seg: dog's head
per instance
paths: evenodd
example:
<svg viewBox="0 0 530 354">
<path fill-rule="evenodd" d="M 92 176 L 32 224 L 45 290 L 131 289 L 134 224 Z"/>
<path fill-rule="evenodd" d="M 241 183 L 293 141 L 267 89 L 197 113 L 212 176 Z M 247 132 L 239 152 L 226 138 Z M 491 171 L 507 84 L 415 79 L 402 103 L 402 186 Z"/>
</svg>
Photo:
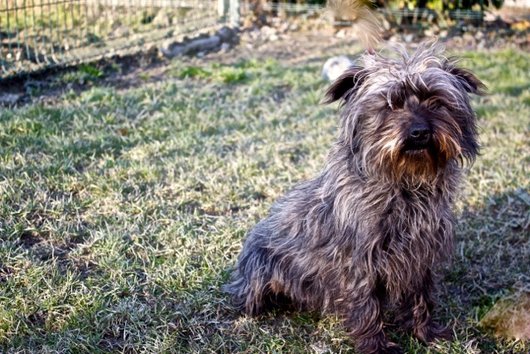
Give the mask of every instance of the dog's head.
<svg viewBox="0 0 530 354">
<path fill-rule="evenodd" d="M 413 54 L 409 54 L 401 47 L 394 48 L 398 57 L 385 57 L 381 55 L 364 55 L 361 59 L 363 66 L 352 66 L 336 80 L 327 91 L 326 102 L 343 101 L 343 116 L 339 143 L 347 145 L 358 158 L 359 167 L 367 173 L 384 171 L 391 174 L 393 178 L 400 178 L 404 176 L 431 177 L 443 169 L 452 161 L 462 164 L 473 161 L 478 153 L 476 118 L 470 104 L 469 94 L 480 94 L 485 86 L 471 72 L 456 66 L 455 60 L 444 58 L 441 45 L 421 45 Z"/>
</svg>

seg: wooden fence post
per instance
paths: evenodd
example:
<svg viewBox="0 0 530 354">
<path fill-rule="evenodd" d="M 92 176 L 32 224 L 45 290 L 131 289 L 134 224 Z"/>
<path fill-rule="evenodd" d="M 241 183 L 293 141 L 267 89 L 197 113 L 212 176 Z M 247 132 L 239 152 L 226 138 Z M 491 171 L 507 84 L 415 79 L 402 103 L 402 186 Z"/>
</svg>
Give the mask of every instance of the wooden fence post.
<svg viewBox="0 0 530 354">
<path fill-rule="evenodd" d="M 223 21 L 226 21 L 229 8 L 229 0 L 218 0 L 218 14 L 219 18 Z"/>
<path fill-rule="evenodd" d="M 229 2 L 230 11 L 229 16 L 230 16 L 229 21 L 231 26 L 237 29 L 240 25 L 240 0 L 228 0 Z"/>
</svg>

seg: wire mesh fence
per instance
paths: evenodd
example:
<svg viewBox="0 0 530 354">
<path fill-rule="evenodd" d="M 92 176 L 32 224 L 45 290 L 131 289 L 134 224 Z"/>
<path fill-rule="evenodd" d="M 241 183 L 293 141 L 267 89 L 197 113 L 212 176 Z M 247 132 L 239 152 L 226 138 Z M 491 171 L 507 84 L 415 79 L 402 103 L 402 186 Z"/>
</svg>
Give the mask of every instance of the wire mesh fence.
<svg viewBox="0 0 530 354">
<path fill-rule="evenodd" d="M 325 5 L 300 2 L 279 2 L 248 0 L 0 0 L 0 78 L 70 63 L 88 61 L 101 56 L 117 54 L 135 48 L 139 49 L 163 39 L 205 30 L 226 23 L 237 25 L 240 12 L 247 13 L 258 3 L 265 12 L 274 15 L 283 14 L 289 16 L 311 16 L 324 13 Z M 440 15 L 429 9 L 402 9 L 380 8 L 384 16 L 400 26 L 432 21 Z M 482 19 L 483 15 L 482 11 L 454 11 L 448 15 L 450 19 Z M 335 26 L 349 26 L 351 22 L 345 23 L 335 20 Z"/>
<path fill-rule="evenodd" d="M 17 73 L 34 71 L 46 67 L 66 64 L 77 61 L 86 61 L 99 56 L 111 54 L 131 48 L 140 48 L 144 45 L 173 36 L 186 34 L 218 25 L 224 21 L 219 0 L 0 0 L 0 77 L 6 77 Z"/>
</svg>

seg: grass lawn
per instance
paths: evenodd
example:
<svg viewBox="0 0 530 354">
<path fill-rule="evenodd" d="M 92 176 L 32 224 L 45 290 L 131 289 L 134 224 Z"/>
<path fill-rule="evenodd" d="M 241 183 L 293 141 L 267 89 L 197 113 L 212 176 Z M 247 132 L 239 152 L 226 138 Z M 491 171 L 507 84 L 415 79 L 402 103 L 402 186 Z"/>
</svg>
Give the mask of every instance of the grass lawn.
<svg viewBox="0 0 530 354">
<path fill-rule="evenodd" d="M 236 65 L 173 63 L 164 80 L 124 90 L 97 85 L 80 94 L 68 93 L 52 104 L 33 103 L 16 109 L 0 109 L 0 352 L 143 352 L 208 353 L 231 352 L 258 353 L 319 353 L 354 352 L 337 319 L 302 313 L 275 313 L 255 319 L 236 314 L 219 288 L 226 282 L 247 230 L 266 214 L 271 203 L 294 184 L 318 171 L 337 130 L 337 107 L 319 105 L 326 84 L 320 79 L 320 62 L 292 65 L 266 59 L 243 61 Z M 482 154 L 471 170 L 458 204 L 459 220 L 454 263 L 445 270 L 438 317 L 454 326 L 456 335 L 454 343 L 442 342 L 428 349 L 404 334 L 391 334 L 410 353 L 528 353 L 530 343 L 497 340 L 478 324 L 498 299 L 530 287 L 530 140 L 530 54 L 511 50 L 486 53 L 459 53 L 470 59 L 463 62 L 488 84 L 491 95 L 474 99 L 480 121 Z"/>
</svg>

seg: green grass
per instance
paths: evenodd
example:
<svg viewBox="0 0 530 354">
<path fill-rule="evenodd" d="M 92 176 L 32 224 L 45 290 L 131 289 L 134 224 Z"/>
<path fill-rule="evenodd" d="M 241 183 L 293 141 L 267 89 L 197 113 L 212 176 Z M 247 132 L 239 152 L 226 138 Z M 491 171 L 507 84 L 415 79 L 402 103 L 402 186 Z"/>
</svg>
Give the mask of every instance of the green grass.
<svg viewBox="0 0 530 354">
<path fill-rule="evenodd" d="M 353 352 L 351 344 L 334 317 L 319 318 L 303 313 L 277 313 L 254 319 L 237 314 L 220 290 L 234 264 L 246 231 L 265 215 L 272 202 L 297 182 L 317 172 L 336 133 L 336 107 L 319 105 L 325 85 L 319 77 L 320 64 L 291 66 L 270 60 L 253 60 L 230 66 L 205 64 L 199 68 L 175 63 L 166 80 L 124 90 L 98 86 L 96 80 L 86 92 L 66 94 L 53 104 L 37 104 L 0 112 L 0 351 L 55 352 L 225 352 L 264 353 Z M 454 343 L 443 342 L 427 349 L 408 336 L 396 333 L 391 336 L 411 353 L 527 353 L 529 344 L 497 340 L 477 324 L 498 299 L 529 285 L 529 192 L 530 55 L 515 51 L 502 51 L 493 53 L 464 53 L 467 65 L 488 83 L 491 95 L 473 100 L 480 117 L 482 154 L 470 172 L 458 206 L 460 211 L 455 260 L 446 270 L 438 316 L 454 325 L 456 336 Z"/>
</svg>

